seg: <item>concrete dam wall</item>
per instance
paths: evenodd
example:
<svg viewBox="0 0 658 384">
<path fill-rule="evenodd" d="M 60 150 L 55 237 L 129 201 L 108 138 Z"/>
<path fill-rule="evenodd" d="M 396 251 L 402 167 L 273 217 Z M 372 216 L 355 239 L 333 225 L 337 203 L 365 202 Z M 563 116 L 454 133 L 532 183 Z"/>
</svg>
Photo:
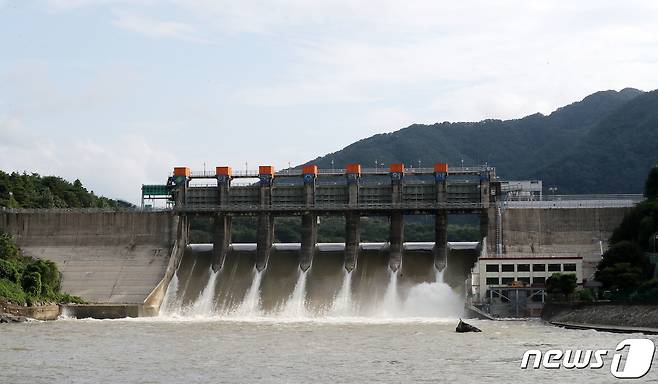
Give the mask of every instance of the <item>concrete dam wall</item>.
<svg viewBox="0 0 658 384">
<path fill-rule="evenodd" d="M 187 230 L 179 218 L 168 212 L 103 212 L 81 211 L 0 211 L 0 230 L 11 234 L 25 255 L 55 261 L 62 274 L 62 290 L 81 297 L 91 303 L 106 304 L 135 304 L 141 314 L 157 311 L 167 286 L 181 258 L 185 246 Z"/>
<path fill-rule="evenodd" d="M 506 254 L 561 254 L 565 253 L 583 257 L 584 276 L 589 277 L 600 259 L 601 247 L 605 251 L 608 246 L 608 241 L 614 230 L 621 222 L 624 216 L 632 208 L 557 208 L 553 209 L 535 208 L 516 208 L 505 210 L 502 215 L 502 231 L 503 249 Z"/>
</svg>

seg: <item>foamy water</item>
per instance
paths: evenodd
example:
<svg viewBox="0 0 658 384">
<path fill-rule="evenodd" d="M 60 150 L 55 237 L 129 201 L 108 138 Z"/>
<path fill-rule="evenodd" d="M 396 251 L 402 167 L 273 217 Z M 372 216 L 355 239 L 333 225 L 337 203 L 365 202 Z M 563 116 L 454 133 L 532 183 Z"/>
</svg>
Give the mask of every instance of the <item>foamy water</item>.
<svg viewBox="0 0 658 384">
<path fill-rule="evenodd" d="M 328 317 L 298 321 L 274 319 L 186 319 L 150 318 L 107 320 L 66 320 L 5 325 L 0 327 L 0 382 L 5 383 L 291 383 L 523 383 L 616 383 L 609 371 L 609 360 L 603 369 L 568 370 L 564 369 L 522 370 L 519 366 L 524 352 L 529 349 L 614 349 L 618 342 L 627 337 L 646 337 L 642 335 L 625 335 L 555 328 L 537 321 L 513 322 L 470 320 L 483 333 L 455 334 L 456 320 L 430 318 L 333 320 Z M 656 366 L 648 375 L 634 383 L 657 382 Z M 648 336 L 657 343 L 658 337 Z"/>
</svg>

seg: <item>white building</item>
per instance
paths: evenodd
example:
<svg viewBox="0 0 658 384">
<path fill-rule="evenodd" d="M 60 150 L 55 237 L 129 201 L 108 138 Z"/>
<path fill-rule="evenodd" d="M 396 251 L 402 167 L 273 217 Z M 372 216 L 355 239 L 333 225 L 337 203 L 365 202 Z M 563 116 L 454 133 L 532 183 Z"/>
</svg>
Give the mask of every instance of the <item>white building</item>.
<svg viewBox="0 0 658 384">
<path fill-rule="evenodd" d="M 480 258 L 473 268 L 472 275 L 473 297 L 483 301 L 487 298 L 487 291 L 491 288 L 510 288 L 515 287 L 544 288 L 546 279 L 555 273 L 572 273 L 576 275 L 577 284 L 581 285 L 583 281 L 582 264 L 582 257 L 576 256 L 545 256 L 525 257 L 517 256 L 515 257 L 488 257 Z"/>
</svg>

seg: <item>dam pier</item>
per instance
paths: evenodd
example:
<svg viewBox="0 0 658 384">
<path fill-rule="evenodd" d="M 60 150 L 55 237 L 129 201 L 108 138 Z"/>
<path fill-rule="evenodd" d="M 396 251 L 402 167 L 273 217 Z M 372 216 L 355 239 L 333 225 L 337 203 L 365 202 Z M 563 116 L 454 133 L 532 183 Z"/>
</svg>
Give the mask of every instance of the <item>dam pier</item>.
<svg viewBox="0 0 658 384">
<path fill-rule="evenodd" d="M 447 214 L 480 214 L 481 238 L 486 238 L 497 197 L 495 169 L 489 166 L 449 168 L 447 164 L 435 164 L 433 168 L 407 168 L 402 164 L 393 164 L 387 169 L 362 169 L 359 164 L 350 164 L 343 170 L 322 170 L 312 165 L 306 166 L 301 170 L 288 170 L 276 174 L 271 166 L 261 166 L 257 173 L 235 172 L 229 167 L 217 167 L 214 173 L 194 173 L 187 167 L 176 168 L 168 183 L 175 202 L 174 211 L 183 216 L 205 216 L 214 219 L 213 270 L 221 269 L 230 246 L 232 218 L 236 216 L 257 216 L 257 257 L 256 268 L 261 272 L 267 265 L 272 248 L 275 216 L 301 216 L 301 237 L 300 268 L 305 271 L 311 266 L 316 251 L 318 219 L 323 216 L 342 216 L 345 220 L 345 267 L 349 272 L 355 268 L 359 250 L 361 217 L 376 216 L 388 217 L 390 225 L 388 241 L 389 265 L 392 271 L 398 271 L 402 262 L 402 251 L 405 215 L 432 215 L 435 219 L 434 265 L 440 270 L 445 267 L 447 255 Z M 247 178 L 258 179 L 254 184 L 233 186 L 232 180 Z M 216 186 L 195 186 L 194 181 L 216 179 Z"/>
</svg>

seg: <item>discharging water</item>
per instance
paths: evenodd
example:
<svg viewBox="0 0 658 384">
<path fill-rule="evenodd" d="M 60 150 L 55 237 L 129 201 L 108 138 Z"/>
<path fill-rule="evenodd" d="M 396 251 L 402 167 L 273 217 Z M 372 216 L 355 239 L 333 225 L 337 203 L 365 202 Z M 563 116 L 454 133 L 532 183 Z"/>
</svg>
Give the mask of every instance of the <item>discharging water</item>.
<svg viewBox="0 0 658 384">
<path fill-rule="evenodd" d="M 433 266 L 432 258 L 422 253 L 408 255 L 400 269 L 394 273 L 389 268 L 385 252 L 363 252 L 355 270 L 349 273 L 344 269 L 341 253 L 326 253 L 317 255 L 310 270 L 302 271 L 298 266 L 296 252 L 273 253 L 265 270 L 259 273 L 254 267 L 255 262 L 253 252 L 235 252 L 228 255 L 221 271 L 213 272 L 210 267 L 210 252 L 188 251 L 169 287 L 161 312 L 162 318 L 253 319 L 274 319 L 293 320 L 334 318 L 391 319 L 426 317 L 438 317 L 457 318 L 463 313 L 463 293 L 449 286 Z"/>
</svg>

